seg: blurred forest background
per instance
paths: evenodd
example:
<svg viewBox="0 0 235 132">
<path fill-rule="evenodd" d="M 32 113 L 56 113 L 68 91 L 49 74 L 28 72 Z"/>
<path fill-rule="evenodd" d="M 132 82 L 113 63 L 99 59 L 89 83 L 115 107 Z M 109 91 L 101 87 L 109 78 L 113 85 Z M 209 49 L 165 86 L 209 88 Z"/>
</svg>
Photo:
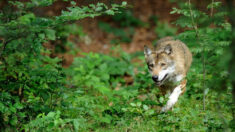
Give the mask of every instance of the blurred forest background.
<svg viewBox="0 0 235 132">
<path fill-rule="evenodd" d="M 235 37 L 234 33 L 235 21 L 234 1 L 230 0 L 132 0 L 122 1 L 118 0 L 0 0 L 0 131 L 113 131 L 137 132 L 148 131 L 235 131 L 235 106 L 233 101 L 234 74 L 234 47 Z M 190 49 L 193 54 L 193 63 L 187 77 L 188 81 L 186 93 L 181 97 L 176 105 L 171 111 L 164 113 L 158 111 L 166 102 L 169 95 L 162 96 L 150 77 L 144 58 L 143 50 L 144 44 L 153 47 L 159 39 L 167 36 L 171 36 L 184 42 Z"/>
</svg>

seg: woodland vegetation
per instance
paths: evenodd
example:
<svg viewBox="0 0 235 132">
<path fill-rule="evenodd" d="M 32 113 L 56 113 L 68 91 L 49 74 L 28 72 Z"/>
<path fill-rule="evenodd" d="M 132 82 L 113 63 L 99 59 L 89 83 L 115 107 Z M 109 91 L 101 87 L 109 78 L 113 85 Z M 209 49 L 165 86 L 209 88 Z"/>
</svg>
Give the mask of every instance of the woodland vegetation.
<svg viewBox="0 0 235 132">
<path fill-rule="evenodd" d="M 147 131 L 201 131 L 226 131 L 230 132 L 235 131 L 235 102 L 234 71 L 235 32 L 234 1 L 225 1 L 213 0 L 205 2 L 203 8 L 198 8 L 197 4 L 189 0 L 169 0 L 168 3 L 173 3 L 171 11 L 165 13 L 176 18 L 173 22 L 163 21 L 157 15 L 152 15 L 147 22 L 134 15 L 133 6 L 128 2 L 111 0 L 107 3 L 94 2 L 81 6 L 77 1 L 65 0 L 61 2 L 67 5 L 60 13 L 51 15 L 38 13 L 43 9 L 51 8 L 58 0 L 9 0 L 0 3 L 0 131 L 24 131 L 28 132 L 55 131 L 99 131 L 135 131 L 140 132 Z M 154 40 L 149 40 L 147 44 L 153 46 L 160 37 L 171 36 L 184 42 L 189 48 L 193 54 L 193 63 L 187 76 L 187 90 L 172 110 L 162 114 L 156 110 L 166 104 L 168 95 L 162 96 L 152 80 L 144 59 L 143 48 L 134 39 L 142 36 L 135 37 L 137 29 L 144 30 L 152 30 Z M 97 24 L 97 28 L 107 35 L 111 36 L 109 43 L 101 45 L 109 48 L 103 52 L 84 52 L 82 48 L 85 44 L 89 45 L 92 40 L 79 22 L 88 18 L 90 27 L 97 17 L 101 20 Z M 127 50 L 130 43 L 141 50 L 133 52 Z M 100 50 L 99 45 L 94 44 L 90 46 L 96 50 Z M 84 41 L 83 46 L 76 45 L 76 41 Z M 65 62 L 68 57 L 71 63 Z M 104 16 L 104 20 L 97 16 Z"/>
</svg>

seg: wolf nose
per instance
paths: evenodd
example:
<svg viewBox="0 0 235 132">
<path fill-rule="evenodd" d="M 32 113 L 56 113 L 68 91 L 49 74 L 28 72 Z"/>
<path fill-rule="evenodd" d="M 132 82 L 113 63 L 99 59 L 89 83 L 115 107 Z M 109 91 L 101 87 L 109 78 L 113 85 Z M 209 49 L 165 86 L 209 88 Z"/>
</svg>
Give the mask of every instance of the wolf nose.
<svg viewBox="0 0 235 132">
<path fill-rule="evenodd" d="M 153 77 L 152 75 L 152 79 L 155 81 L 158 81 L 158 77 L 159 76 L 155 75 Z"/>
</svg>

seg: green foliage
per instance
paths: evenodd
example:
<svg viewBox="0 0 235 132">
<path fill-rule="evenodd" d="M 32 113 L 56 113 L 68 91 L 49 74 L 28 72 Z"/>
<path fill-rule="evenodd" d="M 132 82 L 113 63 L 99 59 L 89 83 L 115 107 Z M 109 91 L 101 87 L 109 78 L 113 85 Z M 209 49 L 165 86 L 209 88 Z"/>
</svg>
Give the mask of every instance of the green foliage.
<svg viewBox="0 0 235 132">
<path fill-rule="evenodd" d="M 168 36 L 174 36 L 176 34 L 177 30 L 177 28 L 173 27 L 169 24 L 167 22 L 163 22 L 157 21 L 157 26 L 156 24 L 155 32 L 159 38 L 162 38 Z"/>
<path fill-rule="evenodd" d="M 187 3 L 183 9 L 172 8 L 174 10 L 170 13 L 175 13 L 182 14 L 181 18 L 176 21 L 176 24 L 182 27 L 188 27 L 188 30 L 178 35 L 178 38 L 187 44 L 191 49 L 195 57 L 194 62 L 192 70 L 200 72 L 193 75 L 191 75 L 197 78 L 201 78 L 201 80 L 192 84 L 196 85 L 201 86 L 203 85 L 203 81 L 207 82 L 205 87 L 200 87 L 204 89 L 212 87 L 215 89 L 220 90 L 222 89 L 221 84 L 224 83 L 226 84 L 228 75 L 227 66 L 222 66 L 218 59 L 223 58 L 225 53 L 225 49 L 231 42 L 231 36 L 230 38 L 231 30 L 231 25 L 226 21 L 225 16 L 227 13 L 222 11 L 218 12 L 212 12 L 209 14 L 199 11 L 195 9 L 191 9 L 191 5 Z M 208 8 L 214 8 L 214 11 L 221 6 L 221 2 L 216 2 L 209 5 L 208 4 Z M 203 74 L 203 69 L 206 69 L 205 76 Z M 213 27 L 210 25 L 214 25 Z M 204 80 L 203 77 L 204 76 Z"/>
<path fill-rule="evenodd" d="M 54 110 L 60 100 L 61 93 L 65 88 L 66 77 L 61 66 L 61 60 L 58 58 L 53 58 L 49 57 L 50 53 L 42 44 L 46 42 L 56 41 L 58 37 L 65 37 L 72 33 L 79 34 L 81 33 L 78 31 L 71 31 L 67 34 L 63 34 L 62 32 L 56 32 L 63 26 L 64 29 L 69 28 L 66 24 L 69 22 L 82 19 L 88 17 L 93 17 L 105 14 L 113 14 L 117 12 L 119 8 L 123 7 L 127 4 L 124 1 L 122 5 L 113 4 L 110 8 L 101 3 L 94 5 L 92 4 L 85 7 L 79 7 L 75 6 L 75 2 L 71 2 L 72 7 L 67 7 L 67 11 L 62 11 L 61 16 L 49 17 L 40 17 L 35 15 L 32 8 L 48 6 L 53 4 L 55 0 L 33 0 L 29 2 L 9 1 L 1 11 L 0 16 L 0 36 L 1 40 L 0 45 L 0 89 L 1 93 L 0 100 L 1 100 L 0 107 L 0 126 L 1 130 L 19 130 L 23 124 L 35 118 L 38 113 L 47 113 Z M 51 114 L 49 114 L 42 119 L 47 120 L 47 116 L 51 118 Z M 48 121 L 48 123 L 53 122 L 53 121 Z"/>
<path fill-rule="evenodd" d="M 60 114 L 61 116 L 61 112 L 57 111 L 58 112 L 49 112 L 47 115 L 43 114 L 39 114 L 36 119 L 32 121 L 28 124 L 27 123 L 24 127 L 25 129 L 23 130 L 28 131 L 35 131 L 33 132 L 42 131 L 57 131 L 66 130 L 66 124 L 71 122 L 74 120 L 65 120 L 61 119 Z M 68 126 L 67 131 L 70 129 Z"/>
<path fill-rule="evenodd" d="M 75 58 L 74 63 L 67 69 L 64 70 L 68 78 L 67 85 L 70 89 L 69 91 L 67 90 L 63 91 L 61 98 L 61 106 L 56 108 L 63 113 L 64 119 L 76 119 L 84 121 L 82 127 L 78 127 L 81 130 L 93 129 L 102 125 L 114 125 L 121 120 L 125 120 L 131 117 L 140 116 L 149 117 L 157 113 L 156 112 L 153 106 L 163 106 L 166 102 L 167 96 L 165 97 L 156 98 L 156 95 L 160 96 L 158 89 L 154 89 L 153 86 L 154 85 L 151 79 L 148 74 L 147 67 L 139 67 L 139 64 L 137 64 L 140 69 L 138 69 L 139 73 L 135 74 L 133 72 L 135 66 L 131 62 L 131 56 L 124 52 L 117 50 L 119 57 L 112 57 L 107 55 L 90 53 L 85 55 L 84 57 Z M 129 82 L 123 78 L 126 77 L 133 78 L 133 82 Z M 133 85 L 127 84 L 129 83 Z"/>
<path fill-rule="evenodd" d="M 135 27 L 146 26 L 146 23 L 142 22 L 142 21 L 135 17 L 131 11 L 132 10 L 125 10 L 123 9 L 119 11 L 121 12 L 112 16 L 112 19 L 116 26 L 114 26 L 108 23 L 104 22 L 100 22 L 98 23 L 99 28 L 107 33 L 110 33 L 114 35 L 115 37 L 115 39 L 111 40 L 111 42 L 109 43 L 115 44 L 119 44 L 117 43 L 124 42 L 129 43 L 132 41 L 132 37 L 133 37 L 135 31 Z"/>
<path fill-rule="evenodd" d="M 86 34 L 83 31 L 82 27 L 77 25 L 78 24 L 68 24 L 64 25 L 59 25 L 56 27 L 55 28 L 53 36 L 57 38 L 56 40 L 51 41 L 51 45 L 54 46 L 54 50 L 51 52 L 56 53 L 63 53 L 68 52 L 72 54 L 76 54 L 77 50 L 73 50 L 76 49 L 80 48 L 78 47 L 77 47 L 75 43 L 69 39 L 68 40 L 69 36 L 73 35 L 73 36 L 78 38 L 81 39 L 85 38 Z M 77 39 L 76 39 L 75 42 L 79 40 Z"/>
<path fill-rule="evenodd" d="M 127 43 L 131 42 L 132 39 L 131 39 L 134 34 L 134 28 L 131 27 L 126 29 L 127 30 L 120 28 L 118 28 L 114 27 L 107 23 L 103 22 L 99 22 L 99 28 L 100 28 L 107 33 L 111 33 L 115 35 L 116 38 L 117 36 L 117 39 L 113 39 L 110 43 L 115 44 L 117 44 L 121 42 L 129 42 Z"/>
<path fill-rule="evenodd" d="M 120 103 L 120 100 L 126 100 L 134 93 L 127 93 L 125 89 L 121 88 L 126 83 L 123 77 L 125 76 L 129 76 L 133 75 L 133 68 L 130 64 L 130 60 L 129 56 L 125 56 L 125 54 L 120 58 L 111 57 L 106 55 L 94 54 L 90 53 L 83 58 L 75 58 L 74 62 L 71 66 L 66 72 L 69 79 L 68 84 L 71 88 L 71 90 L 63 94 L 65 98 L 63 103 L 68 106 L 63 110 L 65 115 L 69 116 L 74 115 L 71 117 L 78 117 L 86 119 L 92 118 L 94 120 L 95 118 L 96 123 L 110 123 L 111 120 L 109 115 L 104 112 L 110 110 L 112 105 Z M 77 113 L 73 114 L 73 111 L 78 109 Z"/>
<path fill-rule="evenodd" d="M 230 81 L 228 78 L 229 75 L 228 70 L 228 65 L 225 65 L 228 58 L 226 54 L 226 49 L 231 42 L 231 26 L 226 19 L 227 12 L 223 11 L 221 2 L 213 2 L 206 7 L 211 10 L 209 13 L 200 11 L 193 7 L 191 3 L 186 3 L 182 9 L 173 8 L 172 14 L 176 13 L 181 15 L 180 19 L 175 22 L 175 24 L 188 29 L 176 37 L 181 40 L 187 44 L 190 48 L 193 53 L 194 57 L 192 66 L 191 71 L 188 76 L 189 83 L 188 87 L 190 90 L 187 95 L 192 96 L 197 93 L 197 98 L 203 101 L 203 109 L 210 109 L 207 103 L 212 103 L 212 100 L 217 102 L 216 109 L 219 109 L 218 112 L 221 112 L 221 106 L 225 107 L 230 111 L 234 111 L 234 105 L 231 99 L 232 97 L 231 92 Z M 208 125 L 209 123 L 213 127 L 207 127 L 206 130 L 212 130 L 218 129 L 229 130 L 229 126 L 233 126 L 231 125 L 234 121 L 226 117 L 225 121 L 222 124 L 217 121 L 209 121 L 211 115 L 205 115 L 204 120 L 207 120 L 204 124 Z M 210 98 L 210 101 L 208 96 L 211 96 L 212 90 L 219 91 L 221 95 L 216 97 Z M 226 102 L 220 103 L 218 102 L 223 98 L 229 98 Z M 226 115 L 221 115 L 222 117 Z"/>
<path fill-rule="evenodd" d="M 130 59 L 127 55 L 127 57 L 123 56 L 123 60 L 120 60 L 120 58 L 115 58 L 108 56 L 96 54 L 90 54 L 83 58 L 75 58 L 73 65 L 69 69 L 68 73 L 68 77 L 72 77 L 71 84 L 72 84 L 78 87 L 86 87 L 84 86 L 90 87 L 104 94 L 109 94 L 108 92 L 110 88 L 109 83 L 112 82 L 113 87 L 117 87 L 117 83 L 115 83 L 115 79 L 119 82 L 123 82 L 124 81 L 122 77 L 125 75 L 133 75 L 133 71 L 129 61 L 130 61 Z"/>
<path fill-rule="evenodd" d="M 129 9 L 130 10 L 125 9 L 121 9 L 120 12 L 121 13 L 116 14 L 113 16 L 112 17 L 112 18 L 114 21 L 115 22 L 120 26 L 123 27 L 133 27 L 144 26 L 147 24 L 145 23 L 139 19 L 134 16 L 132 11 Z"/>
</svg>

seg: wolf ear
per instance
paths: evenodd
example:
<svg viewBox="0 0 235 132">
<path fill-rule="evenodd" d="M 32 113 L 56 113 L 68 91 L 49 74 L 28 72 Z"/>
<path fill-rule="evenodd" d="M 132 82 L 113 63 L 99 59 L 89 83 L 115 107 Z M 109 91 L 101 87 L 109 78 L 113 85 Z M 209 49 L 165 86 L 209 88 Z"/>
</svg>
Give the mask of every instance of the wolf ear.
<svg viewBox="0 0 235 132">
<path fill-rule="evenodd" d="M 147 56 L 151 54 L 152 52 L 150 48 L 148 48 L 145 44 L 144 48 L 144 52 L 145 56 Z"/>
<path fill-rule="evenodd" d="M 172 53 L 172 48 L 170 44 L 169 44 L 165 46 L 164 50 L 168 55 Z"/>
</svg>

